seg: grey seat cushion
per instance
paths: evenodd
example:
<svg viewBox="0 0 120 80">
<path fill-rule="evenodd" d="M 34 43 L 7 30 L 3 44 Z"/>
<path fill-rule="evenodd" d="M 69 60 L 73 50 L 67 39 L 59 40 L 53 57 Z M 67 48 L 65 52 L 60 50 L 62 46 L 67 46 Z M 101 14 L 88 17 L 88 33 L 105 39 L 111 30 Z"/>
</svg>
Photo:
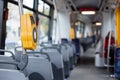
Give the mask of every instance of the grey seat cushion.
<svg viewBox="0 0 120 80">
<path fill-rule="evenodd" d="M 24 74 L 17 70 L 4 69 L 0 69 L 0 80 L 27 80 L 27 79 Z"/>
</svg>

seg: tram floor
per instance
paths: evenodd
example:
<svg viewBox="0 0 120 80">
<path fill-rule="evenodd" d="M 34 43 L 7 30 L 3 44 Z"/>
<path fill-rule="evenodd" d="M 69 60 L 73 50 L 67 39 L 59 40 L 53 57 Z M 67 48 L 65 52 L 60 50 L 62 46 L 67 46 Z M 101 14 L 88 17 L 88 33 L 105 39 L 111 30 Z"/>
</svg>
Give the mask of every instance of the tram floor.
<svg viewBox="0 0 120 80">
<path fill-rule="evenodd" d="M 113 78 L 108 78 L 107 69 L 105 68 L 96 68 L 94 64 L 94 57 L 95 51 L 94 53 L 95 49 L 91 48 L 85 52 L 83 56 L 82 56 L 78 62 L 78 64 L 73 71 L 72 70 L 70 77 L 66 80 L 116 80 Z"/>
</svg>

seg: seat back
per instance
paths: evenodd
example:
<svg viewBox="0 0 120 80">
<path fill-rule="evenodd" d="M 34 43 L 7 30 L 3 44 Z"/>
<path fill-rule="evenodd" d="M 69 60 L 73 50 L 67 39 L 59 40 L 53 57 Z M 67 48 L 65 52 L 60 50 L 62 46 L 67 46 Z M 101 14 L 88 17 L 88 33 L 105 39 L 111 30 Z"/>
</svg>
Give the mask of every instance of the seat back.
<svg viewBox="0 0 120 80">
<path fill-rule="evenodd" d="M 74 43 L 72 42 L 70 43 L 72 48 L 73 48 L 73 62 L 75 66 L 75 59 L 76 55 L 74 54 L 76 54 L 75 47 Z M 80 51 L 81 51 L 81 50 L 80 49 Z"/>
<path fill-rule="evenodd" d="M 43 55 L 45 54 L 40 54 L 40 52 L 27 52 L 29 56 L 28 60 L 29 58 L 29 60 L 28 64 L 26 68 L 27 72 L 28 72 L 29 80 L 53 80 L 53 74 L 50 59 L 49 61 L 48 56 Z"/>
<path fill-rule="evenodd" d="M 61 44 L 61 51 L 63 58 L 64 68 L 65 78 L 69 77 L 70 73 L 70 64 L 69 61 L 70 63 L 69 58 L 69 54 L 67 48 L 64 44 Z"/>
<path fill-rule="evenodd" d="M 19 64 L 15 59 L 15 57 L 12 52 L 0 49 L 0 52 L 7 52 L 12 54 L 11 58 L 10 56 L 0 55 L 0 80 L 27 80 L 27 79 L 23 73 L 17 70 L 18 64 Z"/>
<path fill-rule="evenodd" d="M 0 69 L 11 69 L 16 70 L 17 68 L 17 66 L 15 65 L 10 64 L 6 64 L 0 63 Z M 1 55 L 0 56 L 0 60 L 7 62 L 6 61 L 12 62 L 15 61 L 12 57 Z"/>
<path fill-rule="evenodd" d="M 2 61 L 5 62 L 3 61 L 7 62 L 11 62 L 15 61 L 15 57 L 13 53 L 11 51 L 3 50 L 5 49 L 0 49 L 0 52 L 8 52 L 6 53 L 13 55 L 11 56 L 0 55 L 0 61 Z M 8 64 L 0 63 L 0 69 L 11 69 L 16 70 L 17 68 L 17 66 L 16 65 Z"/>
<path fill-rule="evenodd" d="M 75 49 L 76 53 L 75 51 L 76 55 L 79 55 L 80 51 L 80 45 L 79 47 L 80 43 L 80 40 L 76 38 L 76 39 L 73 40 L 73 42 L 75 46 Z"/>
<path fill-rule="evenodd" d="M 44 52 L 48 54 L 52 63 L 53 72 L 54 78 L 54 80 L 64 80 L 64 73 L 63 62 L 63 58 L 60 52 L 57 48 L 51 47 L 44 47 L 46 48 L 42 48 L 41 51 L 42 52 Z"/>
<path fill-rule="evenodd" d="M 71 45 L 72 44 L 66 43 L 66 45 L 69 55 L 70 66 L 70 70 L 74 69 L 73 68 L 74 62 L 73 61 L 74 55 L 74 51 Z"/>
</svg>

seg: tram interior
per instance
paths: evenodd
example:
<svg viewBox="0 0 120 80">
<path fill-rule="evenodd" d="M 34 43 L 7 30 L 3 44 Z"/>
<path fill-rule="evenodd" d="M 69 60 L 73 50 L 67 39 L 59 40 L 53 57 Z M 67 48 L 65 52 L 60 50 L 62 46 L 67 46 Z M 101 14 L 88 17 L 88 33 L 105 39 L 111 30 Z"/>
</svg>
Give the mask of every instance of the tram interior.
<svg viewBox="0 0 120 80">
<path fill-rule="evenodd" d="M 0 58 L 0 80 L 120 80 L 120 0 L 0 0 Z"/>
</svg>

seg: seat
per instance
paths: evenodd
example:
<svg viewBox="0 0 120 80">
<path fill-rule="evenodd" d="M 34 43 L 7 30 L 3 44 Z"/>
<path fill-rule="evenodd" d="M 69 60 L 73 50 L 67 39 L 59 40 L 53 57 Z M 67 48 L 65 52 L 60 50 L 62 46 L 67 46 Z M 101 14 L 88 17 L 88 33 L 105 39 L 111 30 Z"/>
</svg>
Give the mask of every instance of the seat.
<svg viewBox="0 0 120 80">
<path fill-rule="evenodd" d="M 0 63 L 0 69 L 10 69 L 17 70 L 17 67 L 15 65 L 7 64 Z M 12 57 L 1 55 L 0 56 L 0 60 L 4 61 L 8 61 L 12 62 L 15 61 Z"/>
<path fill-rule="evenodd" d="M 13 53 L 10 51 L 5 50 L 1 49 L 0 48 L 0 52 L 6 52 L 12 55 L 13 56 L 10 56 L 0 55 L 0 61 L 1 59 L 4 63 L 4 61 L 7 62 L 7 61 L 11 62 L 15 61 L 15 57 Z M 16 70 L 17 68 L 15 65 L 9 64 L 0 63 L 0 69 L 11 69 Z"/>
<path fill-rule="evenodd" d="M 75 59 L 76 55 L 74 54 L 76 54 L 75 47 L 74 43 L 72 42 L 70 43 L 72 48 L 73 48 L 73 62 L 75 66 L 75 61 L 76 63 Z M 81 51 L 81 50 L 80 49 L 80 51 Z"/>
<path fill-rule="evenodd" d="M 69 59 L 70 63 L 69 61 L 70 65 L 70 70 L 74 69 L 73 68 L 73 48 L 71 46 L 71 44 L 70 46 L 67 42 L 65 45 L 66 45 L 69 55 Z"/>
<path fill-rule="evenodd" d="M 66 46 L 64 45 L 66 44 L 61 44 L 61 49 L 60 47 L 63 58 L 64 68 L 65 78 L 68 78 L 70 75 L 70 65 L 69 61 L 70 63 L 69 58 L 69 54 Z"/>
<path fill-rule="evenodd" d="M 50 59 L 48 55 L 44 53 L 40 53 L 40 50 L 39 52 L 37 51 L 28 51 L 26 52 L 28 56 L 28 63 L 25 69 L 24 69 L 26 73 L 27 77 L 28 75 L 29 80 L 53 80 L 53 74 L 51 64 Z M 21 47 L 16 47 L 15 51 L 17 54 L 15 56 L 17 61 L 19 61 L 21 56 L 22 50 L 20 50 L 16 49 Z"/>
<path fill-rule="evenodd" d="M 17 67 L 18 63 L 19 64 L 15 59 L 15 57 L 12 52 L 0 49 L 0 52 L 8 52 L 12 54 L 12 56 L 11 57 L 3 55 L 0 55 L 0 80 L 27 80 L 27 78 L 21 71 L 17 70 L 18 65 Z"/>
<path fill-rule="evenodd" d="M 59 48 L 51 47 L 45 47 L 41 49 L 41 52 L 47 53 L 49 56 L 52 63 L 53 74 L 54 76 L 54 80 L 64 80 L 64 72 L 63 59 L 62 55 L 58 49 Z"/>
<path fill-rule="evenodd" d="M 74 51 L 72 45 L 70 43 L 66 43 L 67 48 L 69 53 L 69 57 L 70 65 L 70 70 L 72 70 L 74 66 Z"/>
<path fill-rule="evenodd" d="M 5 69 L 0 69 L 0 80 L 28 80 L 23 73 L 17 70 Z"/>
<path fill-rule="evenodd" d="M 29 56 L 28 57 L 28 61 L 29 61 L 27 66 L 26 69 L 28 74 L 29 80 L 53 80 L 53 75 L 51 63 L 49 59 L 48 60 L 48 56 L 44 55 L 44 53 L 36 52 L 27 52 Z"/>
</svg>

